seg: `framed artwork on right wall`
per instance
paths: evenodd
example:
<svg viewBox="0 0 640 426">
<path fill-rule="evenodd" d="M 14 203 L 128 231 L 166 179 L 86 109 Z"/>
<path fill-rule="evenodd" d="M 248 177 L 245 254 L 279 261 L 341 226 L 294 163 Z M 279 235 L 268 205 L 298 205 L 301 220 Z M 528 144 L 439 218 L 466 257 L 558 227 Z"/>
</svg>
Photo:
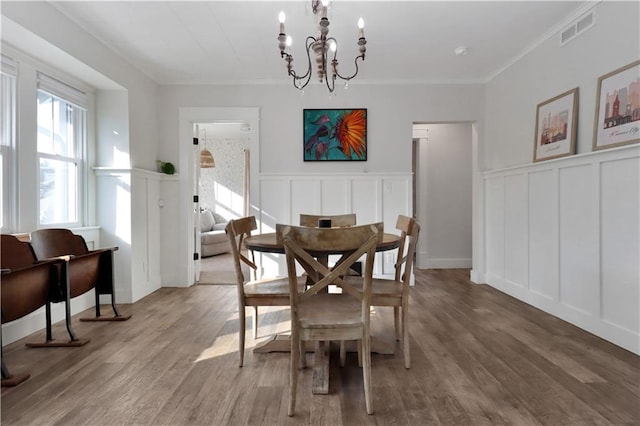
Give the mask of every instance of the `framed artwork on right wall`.
<svg viewBox="0 0 640 426">
<path fill-rule="evenodd" d="M 640 142 L 640 59 L 598 78 L 593 145 L 593 151 Z"/>
<path fill-rule="evenodd" d="M 575 88 L 554 97 L 541 103 L 537 106 L 536 117 L 536 124 L 533 161 L 535 162 L 567 156 L 575 154 L 576 144 L 577 121 L 579 89 Z"/>
</svg>

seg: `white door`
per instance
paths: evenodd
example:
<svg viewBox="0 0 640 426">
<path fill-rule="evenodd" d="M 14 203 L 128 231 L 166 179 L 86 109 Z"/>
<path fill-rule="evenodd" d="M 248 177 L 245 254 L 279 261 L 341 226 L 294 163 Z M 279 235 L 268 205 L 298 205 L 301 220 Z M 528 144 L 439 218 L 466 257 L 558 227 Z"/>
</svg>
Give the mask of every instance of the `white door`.
<svg viewBox="0 0 640 426">
<path fill-rule="evenodd" d="M 193 225 L 194 245 L 193 249 L 194 269 L 194 281 L 198 282 L 200 278 L 201 268 L 201 246 L 200 213 L 199 191 L 201 170 L 200 165 L 200 153 L 201 147 L 199 143 L 199 124 L 194 124 L 193 148 L 192 150 L 194 166 L 193 171 L 194 175 L 192 180 L 193 184 L 192 190 L 193 198 Z"/>
</svg>

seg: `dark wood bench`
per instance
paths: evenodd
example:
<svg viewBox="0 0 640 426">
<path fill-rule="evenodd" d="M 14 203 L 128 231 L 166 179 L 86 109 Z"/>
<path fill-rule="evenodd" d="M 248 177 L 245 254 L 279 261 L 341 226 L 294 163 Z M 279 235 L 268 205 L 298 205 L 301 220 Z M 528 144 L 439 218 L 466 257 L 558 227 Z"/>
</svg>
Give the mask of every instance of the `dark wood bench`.
<svg viewBox="0 0 640 426">
<path fill-rule="evenodd" d="M 30 346 L 77 346 L 84 343 L 75 337 L 71 326 L 69 304 L 60 286 L 60 271 L 64 268 L 65 259 L 50 259 L 38 261 L 29 242 L 21 241 L 13 235 L 1 234 L 1 248 L 2 255 L 0 258 L 2 273 L 0 284 L 1 300 L 0 316 L 2 325 L 24 317 L 45 305 L 46 327 L 46 339 L 44 343 L 26 343 Z M 61 343 L 55 342 L 52 335 L 51 320 L 51 305 L 52 301 L 65 302 L 67 328 L 70 338 L 69 343 Z M 30 374 L 11 374 L 5 364 L 3 358 L 1 367 L 2 373 L 2 387 L 14 386 L 29 378 Z"/>
<path fill-rule="evenodd" d="M 31 232 L 31 244 L 38 259 L 50 258 L 60 256 L 69 256 L 66 269 L 62 269 L 62 279 L 68 281 L 68 294 L 70 299 L 85 293 L 91 289 L 95 289 L 95 317 L 81 318 L 81 321 L 124 321 L 129 319 L 132 315 L 122 315 L 118 310 L 115 299 L 114 270 L 113 254 L 117 247 L 89 250 L 83 237 L 75 234 L 68 229 L 43 229 Z M 114 316 L 102 316 L 100 309 L 100 295 L 110 295 Z"/>
</svg>

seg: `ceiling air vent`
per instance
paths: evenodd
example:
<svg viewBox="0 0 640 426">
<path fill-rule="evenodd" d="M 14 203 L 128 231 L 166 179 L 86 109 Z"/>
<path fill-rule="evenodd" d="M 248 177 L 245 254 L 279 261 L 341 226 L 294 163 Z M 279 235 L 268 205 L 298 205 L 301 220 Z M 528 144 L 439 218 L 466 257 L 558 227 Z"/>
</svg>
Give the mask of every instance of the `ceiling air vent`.
<svg viewBox="0 0 640 426">
<path fill-rule="evenodd" d="M 560 46 L 562 46 L 594 26 L 595 26 L 595 20 L 594 11 L 591 11 L 574 21 L 560 33 Z"/>
</svg>

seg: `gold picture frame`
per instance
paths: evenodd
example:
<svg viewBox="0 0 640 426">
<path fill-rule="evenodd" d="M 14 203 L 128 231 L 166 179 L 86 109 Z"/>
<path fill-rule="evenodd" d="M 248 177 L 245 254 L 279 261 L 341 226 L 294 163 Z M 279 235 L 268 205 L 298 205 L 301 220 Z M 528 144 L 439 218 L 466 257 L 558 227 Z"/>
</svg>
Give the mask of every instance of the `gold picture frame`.
<svg viewBox="0 0 640 426">
<path fill-rule="evenodd" d="M 593 140 L 593 151 L 611 148 L 640 142 L 640 59 L 604 75 L 598 78 Z"/>
<path fill-rule="evenodd" d="M 536 162 L 567 156 L 575 154 L 576 146 L 577 120 L 579 92 L 579 88 L 577 87 L 555 97 L 538 104 L 536 114 L 536 125 L 534 147 L 533 161 Z"/>
</svg>

